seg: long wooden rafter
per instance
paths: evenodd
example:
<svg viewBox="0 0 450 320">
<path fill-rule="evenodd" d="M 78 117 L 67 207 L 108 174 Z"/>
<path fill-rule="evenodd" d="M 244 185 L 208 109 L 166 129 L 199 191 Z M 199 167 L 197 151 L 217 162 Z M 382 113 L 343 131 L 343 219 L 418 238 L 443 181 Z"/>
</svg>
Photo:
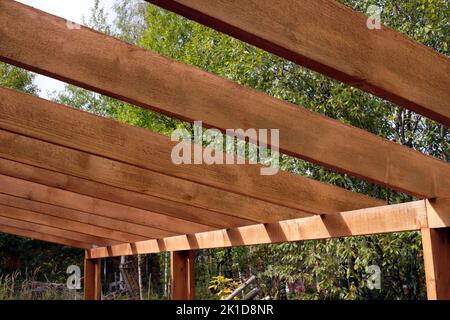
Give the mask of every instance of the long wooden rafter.
<svg viewBox="0 0 450 320">
<path fill-rule="evenodd" d="M 368 17 L 353 10 L 334 0 L 317 0 L 313 1 L 283 0 L 248 1 L 234 0 L 146 0 L 152 3 L 196 21 L 326 75 L 386 99 L 450 126 L 450 109 L 447 104 L 450 99 L 450 60 L 437 52 L 418 43 L 398 32 L 383 26 L 378 30 L 367 27 Z"/>
<path fill-rule="evenodd" d="M 48 242 L 61 245 L 82 249 L 88 249 L 92 248 L 92 244 L 79 241 L 71 239 L 64 237 L 56 236 L 48 233 L 36 232 L 38 231 L 24 229 L 24 227 L 18 228 L 11 226 L 0 224 L 0 232 L 11 234 L 19 236 Z"/>
<path fill-rule="evenodd" d="M 214 229 L 197 223 L 176 218 L 146 210 L 132 208 L 111 202 L 82 195 L 10 177 L 0 175 L 0 194 L 6 194 L 12 196 L 70 209 L 70 213 L 58 209 L 55 216 L 67 218 L 79 216 L 79 219 L 88 220 L 93 224 L 98 223 L 106 224 L 108 228 L 125 232 L 131 231 L 136 234 L 149 238 L 158 238 L 158 237 L 183 233 L 190 233 L 202 229 L 205 231 Z M 20 205 L 18 201 L 14 201 L 15 205 Z M 50 209 L 44 213 L 51 213 Z M 83 216 L 82 213 L 87 213 L 87 216 Z M 13 203 L 13 199 L 9 201 Z"/>
<path fill-rule="evenodd" d="M 0 6 L 3 13 L 0 17 L 0 59 L 7 62 L 104 94 L 147 108 L 188 120 L 202 120 L 207 125 L 224 130 L 228 128 L 280 128 L 280 148 L 283 152 L 414 195 L 429 198 L 450 196 L 450 165 L 374 135 L 237 84 L 184 64 L 160 56 L 83 27 L 79 29 L 69 29 L 65 20 L 53 16 L 12 1 L 3 1 Z M 285 205 L 292 205 L 294 189 L 283 188 L 284 192 L 276 194 Z M 233 186 L 234 179 L 208 182 L 221 188 Z M 182 177 L 189 179 L 203 179 L 204 174 L 189 170 L 189 174 Z M 276 200 L 274 192 L 261 198 Z M 430 94 L 429 99 L 439 96 L 439 101 L 447 101 L 438 94 Z M 249 185 L 245 185 L 247 193 L 255 190 Z M 449 72 L 445 73 L 441 75 L 440 79 L 448 79 Z M 265 179 L 257 179 L 260 186 L 264 184 Z M 65 43 L 63 55 L 59 45 Z M 433 60 L 447 60 L 444 56 Z M 38 34 L 33 30 L 46 30 Z M 212 112 L 210 108 L 221 105 Z M 46 37 L 48 33 L 52 34 L 51 38 Z M 234 169 L 227 168 L 228 173 Z"/>
<path fill-rule="evenodd" d="M 394 232 L 419 230 L 423 227 L 427 227 L 426 204 L 424 200 L 414 202 L 364 209 L 330 215 L 315 216 L 296 219 L 267 224 L 261 224 L 195 234 L 171 237 L 128 244 L 91 249 L 89 258 L 102 258 L 114 256 L 154 253 L 169 251 L 191 250 L 250 245 L 269 244 L 283 242 L 297 241 L 366 235 L 372 234 Z"/>
<path fill-rule="evenodd" d="M 0 130 L 0 138 L 3 148 L 0 152 L 0 156 L 14 161 L 18 161 L 55 171 L 123 189 L 190 205 L 247 219 L 251 219 L 256 221 L 273 220 L 283 216 L 302 216 L 309 215 L 309 213 L 267 203 L 225 192 L 194 184 L 180 179 L 176 179 L 132 166 L 71 149 L 44 142 L 34 139 Z"/>
<path fill-rule="evenodd" d="M 107 246 L 113 244 L 117 244 L 118 242 L 113 240 L 91 235 L 82 233 L 81 232 L 58 228 L 51 226 L 32 222 L 21 219 L 12 218 L 0 215 L 0 225 L 3 226 L 22 230 L 23 231 L 30 231 L 36 234 L 30 237 L 40 240 L 45 240 L 38 237 L 37 234 L 48 235 L 71 240 L 88 244 L 90 249 L 93 246 Z M 16 235 L 23 236 L 21 234 L 11 233 Z M 15 211 L 9 210 L 10 213 Z"/>
<path fill-rule="evenodd" d="M 49 215 L 2 205 L 0 205 L 0 216 L 6 219 L 13 219 L 17 221 L 39 225 L 61 230 L 64 233 L 68 231 L 78 235 L 82 235 L 92 243 L 99 246 L 104 246 L 121 243 L 124 240 L 118 241 L 112 238 L 116 237 L 111 233 L 113 232 L 92 225 L 71 220 L 63 219 Z"/>
<path fill-rule="evenodd" d="M 0 158 L 0 174 L 36 183 L 47 187 L 60 189 L 74 193 L 104 200 L 120 204 L 132 208 L 136 208 L 146 210 L 151 207 L 156 212 L 194 222 L 216 228 L 225 228 L 246 225 L 256 223 L 254 221 L 223 214 L 217 212 L 183 204 L 111 186 L 41 168 Z M 81 203 L 77 202 L 77 210 L 86 211 L 93 213 L 97 212 L 98 205 L 94 199 L 86 206 L 79 207 Z M 44 201 L 53 204 L 65 206 L 66 199 L 58 200 L 53 196 L 40 197 L 38 201 Z"/>
<path fill-rule="evenodd" d="M 120 243 L 127 242 L 127 239 L 144 239 L 146 238 L 129 235 L 119 231 L 97 226 L 93 223 L 85 223 L 72 219 L 62 218 L 58 216 L 53 211 L 53 215 L 25 209 L 9 206 L 2 203 L 11 199 L 4 199 L 4 197 L 0 197 L 1 204 L 0 205 L 0 216 L 13 219 L 51 227 L 90 235 L 104 239 L 108 239 L 109 242 L 117 244 Z"/>
<path fill-rule="evenodd" d="M 232 213 L 239 217 L 248 218 L 261 222 L 266 222 L 270 219 L 296 218 L 302 215 L 328 213 L 382 205 L 383 201 L 349 191 L 297 175 L 284 172 L 271 176 L 261 176 L 258 165 L 175 165 L 171 159 L 171 151 L 175 144 L 167 137 L 67 107 L 25 94 L 5 89 L 0 89 L 0 112 L 5 115 L 0 119 L 0 129 L 12 131 L 13 133 L 2 131 L 0 137 L 4 147 L 0 152 L 0 156 L 13 160 L 25 162 L 50 169 L 57 168 L 73 175 L 135 191 L 149 194 L 163 198 L 215 210 L 225 206 L 230 207 L 229 211 L 238 204 Z M 248 215 L 255 211 L 255 216 L 242 216 L 242 211 Z"/>
<path fill-rule="evenodd" d="M 125 239 L 133 238 L 137 241 L 150 238 L 156 238 L 162 234 L 175 234 L 172 232 L 168 232 L 134 223 L 130 223 L 126 221 L 89 213 L 73 209 L 50 204 L 43 202 L 35 201 L 25 197 L 0 193 L 0 204 L 7 206 L 58 218 L 65 220 L 74 221 L 92 226 L 96 226 L 101 228 L 98 234 L 104 233 L 109 235 L 104 237 L 110 237 L 118 241 L 125 242 L 129 242 Z M 28 191 L 34 192 L 32 187 Z M 46 200 L 51 203 L 52 200 Z"/>
</svg>

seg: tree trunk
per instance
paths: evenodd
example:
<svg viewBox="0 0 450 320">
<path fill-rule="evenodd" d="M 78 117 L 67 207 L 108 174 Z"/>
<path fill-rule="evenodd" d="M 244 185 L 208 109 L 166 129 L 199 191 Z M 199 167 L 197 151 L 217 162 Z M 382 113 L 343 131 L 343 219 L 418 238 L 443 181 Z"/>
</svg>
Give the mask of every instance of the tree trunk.
<svg viewBox="0 0 450 320">
<path fill-rule="evenodd" d="M 142 264 L 143 258 L 142 260 L 142 255 L 138 254 L 140 255 L 137 255 L 137 264 L 138 274 L 138 278 L 139 294 L 140 300 L 143 300 L 143 293 L 142 276 Z"/>
</svg>

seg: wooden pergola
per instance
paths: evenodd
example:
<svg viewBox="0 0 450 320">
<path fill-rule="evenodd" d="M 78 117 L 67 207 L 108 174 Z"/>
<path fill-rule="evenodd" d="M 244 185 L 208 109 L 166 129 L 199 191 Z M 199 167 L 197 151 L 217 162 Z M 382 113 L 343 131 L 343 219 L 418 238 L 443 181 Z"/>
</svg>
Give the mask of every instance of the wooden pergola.
<svg viewBox="0 0 450 320">
<path fill-rule="evenodd" d="M 412 195 L 421 200 L 391 206 L 380 200 L 286 172 L 262 177 L 259 165 L 174 165 L 170 156 L 174 143 L 168 137 L 4 88 L 0 88 L 0 232 L 37 239 L 83 249 L 86 253 L 84 287 L 86 299 L 100 299 L 100 258 L 171 251 L 172 299 L 194 299 L 194 250 L 203 249 L 420 230 L 422 235 L 428 299 L 450 299 L 450 164 L 359 129 L 245 87 L 185 64 L 161 56 L 84 27 L 74 27 L 65 20 L 10 0 L 1 0 L 0 5 L 0 60 L 60 80 L 145 108 L 188 121 L 202 120 L 206 126 L 224 130 L 228 128 L 279 128 L 281 152 Z M 150 0 L 156 4 L 309 68 L 386 99 L 449 126 L 450 122 L 450 62 L 448 58 L 390 29 L 370 30 L 366 25 L 367 18 L 332 0 L 299 1 L 183 0 Z"/>
</svg>

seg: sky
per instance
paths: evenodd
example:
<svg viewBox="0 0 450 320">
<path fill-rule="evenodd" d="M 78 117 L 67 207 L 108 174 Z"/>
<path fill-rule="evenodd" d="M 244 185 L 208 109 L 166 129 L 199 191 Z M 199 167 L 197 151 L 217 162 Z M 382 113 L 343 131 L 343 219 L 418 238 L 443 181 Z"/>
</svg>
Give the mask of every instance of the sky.
<svg viewBox="0 0 450 320">
<path fill-rule="evenodd" d="M 81 24 L 83 16 L 88 18 L 90 14 L 90 9 L 93 7 L 95 0 L 15 0 L 17 1 L 68 20 Z M 36 75 L 35 82 L 38 86 L 40 90 L 40 96 L 44 98 L 48 98 L 48 93 L 56 90 L 60 90 L 64 88 L 64 83 L 41 75 Z M 108 13 L 110 20 L 114 17 L 112 6 L 116 0 L 100 0 L 100 3 Z"/>
</svg>

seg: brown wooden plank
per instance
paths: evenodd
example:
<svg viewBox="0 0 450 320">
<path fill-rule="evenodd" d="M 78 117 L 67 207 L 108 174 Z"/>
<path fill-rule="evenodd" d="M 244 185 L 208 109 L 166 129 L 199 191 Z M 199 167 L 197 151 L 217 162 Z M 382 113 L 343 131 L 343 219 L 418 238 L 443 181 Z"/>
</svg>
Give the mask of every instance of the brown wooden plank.
<svg viewBox="0 0 450 320">
<path fill-rule="evenodd" d="M 44 241 L 56 244 L 82 249 L 88 249 L 92 247 L 92 245 L 87 243 L 82 242 L 57 236 L 18 228 L 10 226 L 0 224 L 0 232 L 6 233 L 12 235 L 29 238 L 37 240 Z"/>
<path fill-rule="evenodd" d="M 348 84 L 386 99 L 450 126 L 450 109 L 447 102 L 450 98 L 450 59 L 383 25 L 381 30 L 372 30 L 367 27 L 367 17 L 333 0 L 302 1 L 294 0 L 267 0 L 263 1 L 219 0 L 146 0 L 170 10 L 232 36 Z"/>
<path fill-rule="evenodd" d="M 23 162 L 45 168 L 133 191 L 201 207 L 205 209 L 217 211 L 260 222 L 268 222 L 310 215 L 309 213 L 300 211 L 232 193 L 228 193 L 221 190 L 160 174 L 122 163 L 99 157 L 71 149 L 62 147 L 0 130 L 0 156 L 11 160 Z"/>
<path fill-rule="evenodd" d="M 90 251 L 90 258 L 100 258 L 125 255 L 153 253 L 168 251 L 192 250 L 216 248 L 249 245 L 267 244 L 284 242 L 323 239 L 384 233 L 419 230 L 427 225 L 425 201 L 421 200 L 413 202 L 358 210 L 329 215 L 315 216 L 289 220 L 275 223 L 254 225 L 231 229 L 199 233 L 192 235 L 178 236 L 155 240 L 144 241 L 131 244 L 121 244 L 104 248 L 95 248 Z"/>
<path fill-rule="evenodd" d="M 25 94 L 6 89 L 0 89 L 0 95 L 3 100 L 0 104 L 0 128 L 12 131 L 56 144 L 62 145 L 159 172 L 246 196 L 295 209 L 316 213 L 333 212 L 356 209 L 384 204 L 384 202 L 294 174 L 280 172 L 273 176 L 260 176 L 260 165 L 177 165 L 172 162 L 171 157 L 172 147 L 176 144 L 167 137 L 100 117 L 88 113 L 63 106 Z"/>
<path fill-rule="evenodd" d="M 62 229 L 39 224 L 7 217 L 0 215 L 0 224 L 6 226 L 24 230 L 58 237 L 76 241 L 79 242 L 97 246 L 104 246 L 108 245 L 111 241 L 107 240 L 97 237 L 89 235 L 68 230 L 64 230 Z"/>
<path fill-rule="evenodd" d="M 86 259 L 85 257 L 84 264 L 84 300 L 101 300 L 101 259 Z"/>
<path fill-rule="evenodd" d="M 130 231 L 134 232 L 138 232 L 139 228 L 132 228 L 136 225 L 131 224 L 123 226 L 126 222 L 107 218 L 90 214 L 84 212 L 44 203 L 2 193 L 0 193 L 0 204 L 11 207 L 25 210 L 59 218 L 66 220 L 74 221 L 92 226 L 94 230 L 98 229 L 99 231 L 94 235 L 99 235 L 105 237 L 121 242 L 129 242 L 132 238 L 131 242 L 140 241 L 155 238 L 155 236 L 148 232 L 146 236 L 129 233 Z"/>
<path fill-rule="evenodd" d="M 96 215 L 107 218 L 116 219 L 123 223 L 123 227 L 133 228 L 133 231 L 148 238 L 161 237 L 178 234 L 212 230 L 213 228 L 155 213 L 150 211 L 133 208 L 102 200 L 50 187 L 45 186 L 15 178 L 0 175 L 0 188 L 0 192 L 33 200 L 47 203 Z M 95 219 L 93 216 L 90 223 L 94 223 Z"/>
<path fill-rule="evenodd" d="M 220 229 L 246 225 L 255 224 L 255 221 L 240 218 L 197 207 L 190 206 L 182 203 L 167 200 L 140 193 L 118 188 L 112 186 L 91 181 L 53 171 L 29 165 L 0 158 L 0 174 L 13 177 L 64 190 L 104 200 L 121 204 L 129 207 L 147 210 L 150 208 L 155 212 L 182 219 L 199 223 L 205 225 Z"/>
<path fill-rule="evenodd" d="M 189 250 L 191 251 L 179 251 L 171 252 L 171 300 L 195 300 L 195 251 Z"/>
<path fill-rule="evenodd" d="M 437 229 L 427 228 L 422 228 L 422 238 L 424 261 L 426 281 L 428 299 L 433 300 L 450 300 L 450 227 Z"/>
<path fill-rule="evenodd" d="M 205 124 L 223 130 L 229 128 L 278 128 L 280 132 L 280 149 L 285 153 L 418 196 L 430 198 L 450 195 L 450 170 L 448 164 L 368 133 L 315 113 L 194 68 L 168 59 L 85 28 L 77 29 L 67 29 L 66 21 L 12 1 L 3 1 L 0 5 L 0 58 L 4 61 L 120 99 L 137 105 L 188 120 L 203 120 Z M 295 201 L 302 192 L 309 184 L 302 181 L 304 188 L 280 188 L 283 192 L 272 192 L 276 185 L 285 186 L 287 179 L 285 175 L 278 175 L 285 183 L 274 183 L 274 177 L 257 178 L 257 183 L 250 178 L 240 179 L 239 184 L 246 188 L 238 187 L 234 174 L 240 170 L 227 167 L 227 175 L 218 174 L 212 167 L 206 169 L 196 166 L 186 171 L 184 166 L 172 167 L 165 162 L 170 160 L 159 142 L 154 140 L 159 149 L 151 149 L 151 139 L 135 130 L 131 140 L 110 123 L 104 129 L 112 139 L 96 146 L 109 149 L 108 142 L 123 141 L 122 148 L 127 149 L 122 155 L 129 161 L 145 161 L 145 165 L 162 169 L 184 178 L 203 182 L 208 176 L 208 183 L 248 193 L 261 192 L 256 195 L 261 199 L 279 200 L 286 205 L 294 206 L 304 202 L 313 209 L 312 204 L 303 199 Z M 69 128 L 86 130 L 86 140 L 91 139 L 91 127 L 74 121 Z M 148 155 L 161 155 L 158 161 L 148 161 Z M 135 148 L 135 143 L 144 142 L 148 149 Z M 310 201 L 314 203 L 332 204 L 332 201 Z M 254 165 L 249 172 L 250 177 L 258 169 Z M 64 54 L 61 54 L 61 43 L 64 43 Z M 357 209 L 353 207 L 335 211 Z M 438 99 L 445 101 L 443 94 Z"/>
<path fill-rule="evenodd" d="M 0 216 L 21 221 L 30 222 L 30 223 L 42 225 L 60 229 L 64 231 L 70 231 L 82 234 L 91 237 L 91 241 L 96 240 L 98 245 L 109 245 L 118 244 L 124 241 L 126 239 L 118 240 L 113 239 L 118 236 L 113 231 L 88 224 L 56 217 L 27 210 L 12 207 L 0 204 Z"/>
</svg>

